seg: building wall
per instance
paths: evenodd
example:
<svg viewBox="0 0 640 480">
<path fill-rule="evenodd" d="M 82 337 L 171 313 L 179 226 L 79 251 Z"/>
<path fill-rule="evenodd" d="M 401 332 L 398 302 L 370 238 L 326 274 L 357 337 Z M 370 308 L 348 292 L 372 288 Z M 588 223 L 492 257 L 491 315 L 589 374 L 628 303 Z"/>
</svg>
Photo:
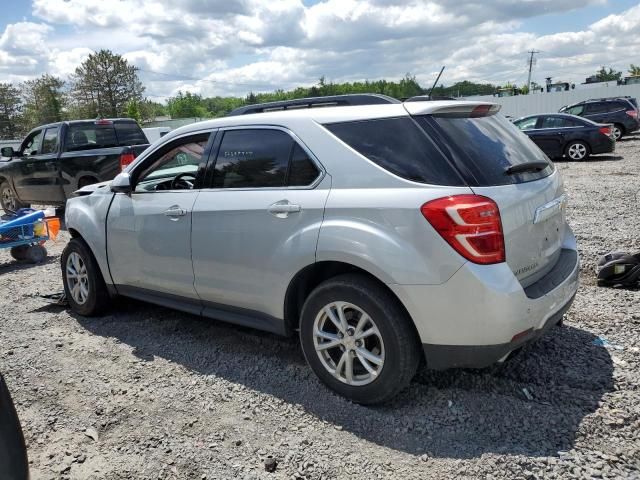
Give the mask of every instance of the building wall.
<svg viewBox="0 0 640 480">
<path fill-rule="evenodd" d="M 640 99 L 640 84 L 618 86 L 611 82 L 606 86 L 578 86 L 573 90 L 560 92 L 536 93 L 529 95 L 521 95 L 510 97 L 496 97 L 491 95 L 468 97 L 464 99 L 487 101 L 502 104 L 501 113 L 516 118 L 533 114 L 557 112 L 561 107 L 581 101 L 596 98 L 619 96 L 631 96 Z"/>
</svg>

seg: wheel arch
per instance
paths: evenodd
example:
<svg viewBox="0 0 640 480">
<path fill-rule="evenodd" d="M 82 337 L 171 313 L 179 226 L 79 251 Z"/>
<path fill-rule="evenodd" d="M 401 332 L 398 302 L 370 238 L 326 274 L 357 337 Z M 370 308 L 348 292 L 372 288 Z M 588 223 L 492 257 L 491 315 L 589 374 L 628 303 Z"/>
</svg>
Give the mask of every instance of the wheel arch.
<svg viewBox="0 0 640 480">
<path fill-rule="evenodd" d="M 286 291 L 284 303 L 284 313 L 285 331 L 290 335 L 298 329 L 301 311 L 306 299 L 313 290 L 324 281 L 343 274 L 360 274 L 375 282 L 388 293 L 394 299 L 410 320 L 416 336 L 419 340 L 419 335 L 412 318 L 404 305 L 393 291 L 377 276 L 362 268 L 346 262 L 325 260 L 307 266 L 300 270 L 291 280 Z"/>
</svg>

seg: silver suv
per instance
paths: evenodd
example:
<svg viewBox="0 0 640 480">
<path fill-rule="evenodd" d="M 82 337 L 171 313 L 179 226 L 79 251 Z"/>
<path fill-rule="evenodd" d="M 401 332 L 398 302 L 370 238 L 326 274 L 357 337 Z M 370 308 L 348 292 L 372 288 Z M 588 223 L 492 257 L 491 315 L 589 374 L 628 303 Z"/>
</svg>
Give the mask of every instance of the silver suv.
<svg viewBox="0 0 640 480">
<path fill-rule="evenodd" d="M 349 96 L 250 106 L 226 117 L 185 126 L 159 139 L 109 184 L 84 189 L 66 205 L 66 222 L 72 238 L 61 257 L 64 287 L 73 311 L 82 315 L 97 315 L 115 294 L 130 297 L 204 316 L 285 335 L 297 332 L 308 364 L 326 385 L 356 402 L 370 404 L 385 401 L 407 386 L 423 360 L 429 368 L 482 367 L 501 361 L 560 321 L 578 289 L 578 258 L 575 239 L 565 220 L 566 198 L 559 172 L 538 147 L 500 114 L 495 104 L 454 101 L 416 101 L 403 103 L 381 96 Z"/>
</svg>

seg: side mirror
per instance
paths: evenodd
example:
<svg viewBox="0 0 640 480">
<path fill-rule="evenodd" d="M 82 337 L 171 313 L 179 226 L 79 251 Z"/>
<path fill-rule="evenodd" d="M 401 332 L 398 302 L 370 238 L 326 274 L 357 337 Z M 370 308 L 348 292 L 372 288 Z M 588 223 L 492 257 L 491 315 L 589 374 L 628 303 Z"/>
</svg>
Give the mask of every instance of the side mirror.
<svg viewBox="0 0 640 480">
<path fill-rule="evenodd" d="M 16 153 L 13 149 L 12 147 L 3 147 L 0 151 L 0 156 L 12 158 L 15 154 Z"/>
<path fill-rule="evenodd" d="M 122 172 L 115 177 L 111 183 L 110 187 L 112 192 L 117 193 L 127 193 L 125 194 L 131 193 L 132 189 L 131 180 L 130 176 L 128 172 Z"/>
</svg>

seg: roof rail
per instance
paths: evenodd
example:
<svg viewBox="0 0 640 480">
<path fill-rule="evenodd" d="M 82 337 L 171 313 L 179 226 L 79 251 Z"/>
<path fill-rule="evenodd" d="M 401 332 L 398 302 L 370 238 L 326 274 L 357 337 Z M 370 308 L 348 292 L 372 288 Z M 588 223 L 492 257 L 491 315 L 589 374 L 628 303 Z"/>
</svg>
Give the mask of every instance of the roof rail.
<svg viewBox="0 0 640 480">
<path fill-rule="evenodd" d="M 227 116 L 233 116 L 274 111 L 333 106 L 346 106 L 369 105 L 401 103 L 399 100 L 385 95 L 377 94 L 348 94 L 346 95 L 340 95 L 320 97 L 313 97 L 249 105 L 237 108 L 230 112 Z"/>
</svg>

